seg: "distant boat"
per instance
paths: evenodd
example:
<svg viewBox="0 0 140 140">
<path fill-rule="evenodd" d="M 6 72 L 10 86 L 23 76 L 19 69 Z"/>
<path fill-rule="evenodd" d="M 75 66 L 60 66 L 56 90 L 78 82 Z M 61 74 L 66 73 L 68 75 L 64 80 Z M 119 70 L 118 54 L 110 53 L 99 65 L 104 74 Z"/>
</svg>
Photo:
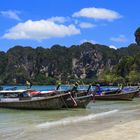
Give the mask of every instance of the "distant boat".
<svg viewBox="0 0 140 140">
<path fill-rule="evenodd" d="M 79 96 L 84 96 L 92 94 L 93 95 L 92 100 L 128 100 L 130 101 L 138 94 L 139 90 L 134 89 L 129 91 L 114 90 L 107 91 L 103 92 L 102 93 L 98 95 L 97 93 L 96 95 L 94 91 L 91 91 L 87 93 L 88 92 L 78 91 L 77 94 Z"/>
<path fill-rule="evenodd" d="M 136 95 L 139 91 L 140 90 L 132 90 L 134 91 L 122 92 L 109 94 L 95 95 L 95 100 L 130 100 L 131 101 Z"/>
</svg>

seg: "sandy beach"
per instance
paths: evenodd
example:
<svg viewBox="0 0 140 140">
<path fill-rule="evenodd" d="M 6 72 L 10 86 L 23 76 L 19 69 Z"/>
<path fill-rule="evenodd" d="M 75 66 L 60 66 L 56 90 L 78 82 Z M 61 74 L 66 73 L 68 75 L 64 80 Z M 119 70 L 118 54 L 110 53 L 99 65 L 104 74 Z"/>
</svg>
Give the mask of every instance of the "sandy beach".
<svg viewBox="0 0 140 140">
<path fill-rule="evenodd" d="M 78 138 L 74 140 L 116 140 L 120 139 L 125 140 L 140 140 L 140 120 L 135 120 L 135 121 L 124 123 L 126 124 L 116 125 L 111 128 L 101 131 L 100 131 L 93 133 L 88 133 L 87 135 L 81 136 Z"/>
</svg>

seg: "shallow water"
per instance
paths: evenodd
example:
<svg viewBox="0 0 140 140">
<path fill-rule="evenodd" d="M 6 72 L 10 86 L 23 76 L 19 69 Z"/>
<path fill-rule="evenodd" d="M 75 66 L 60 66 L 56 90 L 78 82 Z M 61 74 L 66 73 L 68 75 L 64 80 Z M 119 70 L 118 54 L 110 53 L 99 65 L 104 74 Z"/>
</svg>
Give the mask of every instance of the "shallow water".
<svg viewBox="0 0 140 140">
<path fill-rule="evenodd" d="M 115 125 L 116 124 L 123 123 L 129 121 L 135 120 L 140 118 L 140 98 L 136 98 L 132 101 L 96 101 L 95 103 L 91 102 L 88 105 L 86 109 L 73 109 L 50 111 L 40 111 L 24 110 L 4 109 L 0 109 L 0 140 L 44 140 L 48 139 L 53 140 L 71 140 L 83 135 L 93 132 L 100 131 L 109 127 L 111 127 Z"/>
</svg>

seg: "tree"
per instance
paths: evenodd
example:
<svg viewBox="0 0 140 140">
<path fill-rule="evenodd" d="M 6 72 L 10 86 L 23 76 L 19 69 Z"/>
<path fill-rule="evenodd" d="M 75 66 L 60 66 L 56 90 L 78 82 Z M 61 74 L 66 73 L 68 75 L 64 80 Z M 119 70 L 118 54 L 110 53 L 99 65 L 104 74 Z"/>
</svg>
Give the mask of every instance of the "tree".
<svg viewBox="0 0 140 140">
<path fill-rule="evenodd" d="M 134 71 L 131 71 L 127 77 L 129 81 L 130 82 L 134 84 L 136 84 L 140 82 L 140 73 L 133 70 Z"/>
</svg>

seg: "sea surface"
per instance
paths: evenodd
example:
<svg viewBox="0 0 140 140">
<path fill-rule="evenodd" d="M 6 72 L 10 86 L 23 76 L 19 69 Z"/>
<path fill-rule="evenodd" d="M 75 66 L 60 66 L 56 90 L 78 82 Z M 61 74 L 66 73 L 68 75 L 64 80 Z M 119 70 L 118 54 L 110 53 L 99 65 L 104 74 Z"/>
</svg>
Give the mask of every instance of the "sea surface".
<svg viewBox="0 0 140 140">
<path fill-rule="evenodd" d="M 73 140 L 77 138 L 82 135 L 85 135 L 92 132 L 94 133 L 111 127 L 117 124 L 121 124 L 127 122 L 135 120 L 140 119 L 140 98 L 134 98 L 134 101 L 96 101 L 94 104 L 91 100 L 86 109 L 70 109 L 50 111 L 32 110 L 27 110 L 5 109 L 0 109 L 0 140 Z M 53 86 L 35 86 L 32 88 L 39 90 L 51 90 L 56 88 Z M 22 89 L 27 87 L 17 87 Z M 3 88 L 11 88 L 7 86 Z M 68 87 L 63 86 L 67 89 Z"/>
</svg>

